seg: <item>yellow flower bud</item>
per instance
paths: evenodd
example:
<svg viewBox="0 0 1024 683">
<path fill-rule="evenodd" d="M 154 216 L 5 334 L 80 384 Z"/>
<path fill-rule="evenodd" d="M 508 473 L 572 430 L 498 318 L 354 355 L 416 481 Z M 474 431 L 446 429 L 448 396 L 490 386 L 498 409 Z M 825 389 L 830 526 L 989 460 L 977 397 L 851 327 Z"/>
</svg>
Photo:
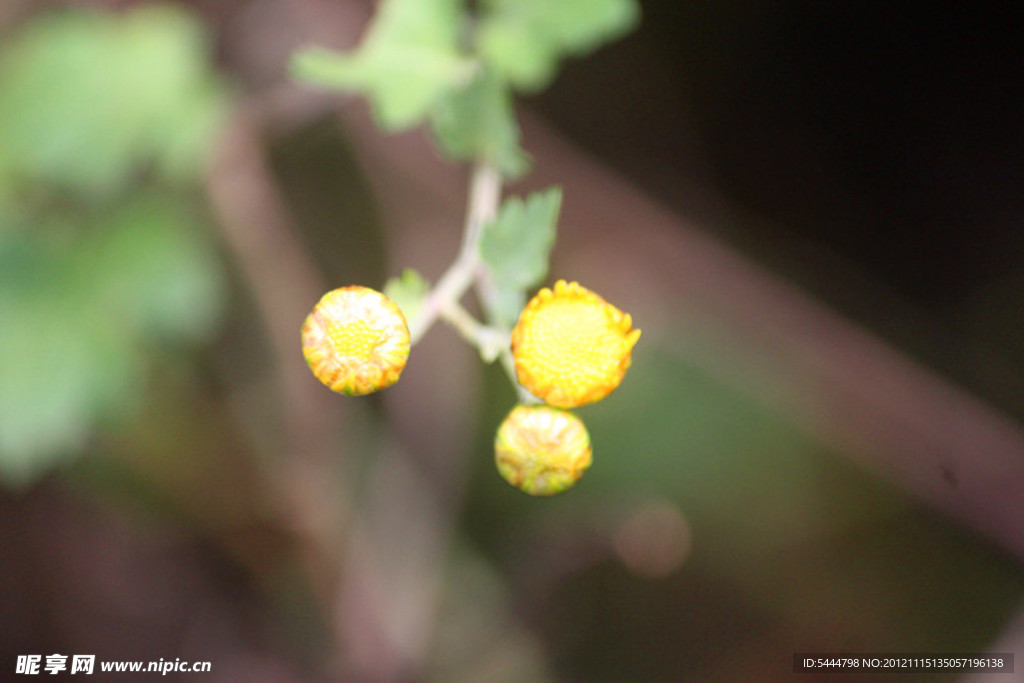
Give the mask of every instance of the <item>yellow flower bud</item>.
<svg viewBox="0 0 1024 683">
<path fill-rule="evenodd" d="M 331 291 L 323 296 L 306 319 L 301 332 L 303 353 L 308 366 L 319 380 L 333 391 L 349 395 L 365 395 L 385 388 L 397 382 L 406 364 L 410 349 L 409 331 L 402 311 L 391 299 L 372 289 L 360 286 L 348 286 Z"/>
<path fill-rule="evenodd" d="M 495 453 L 497 468 L 502 477 L 511 484 L 531 495 L 548 496 L 557 494 L 573 486 L 592 463 L 592 452 L 589 435 L 581 420 L 569 412 L 552 407 L 539 405 L 529 406 L 519 405 L 510 412 L 497 431 L 495 442 Z"/>
<path fill-rule="evenodd" d="M 553 290 L 544 288 L 526 305 L 512 334 L 512 348 L 518 380 L 529 391 L 551 405 L 566 408 L 579 406 L 603 399 L 618 386 L 631 362 L 631 352 L 641 332 L 632 328 L 631 317 L 605 301 L 601 297 L 573 282 L 557 281 Z"/>
</svg>

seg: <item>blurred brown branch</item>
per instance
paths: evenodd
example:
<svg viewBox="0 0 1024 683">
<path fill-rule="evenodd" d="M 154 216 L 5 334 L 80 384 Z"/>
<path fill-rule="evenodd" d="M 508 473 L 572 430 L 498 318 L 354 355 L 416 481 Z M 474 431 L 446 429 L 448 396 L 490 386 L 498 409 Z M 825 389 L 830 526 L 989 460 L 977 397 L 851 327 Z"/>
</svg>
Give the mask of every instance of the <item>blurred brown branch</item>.
<svg viewBox="0 0 1024 683">
<path fill-rule="evenodd" d="M 279 520 L 294 536 L 300 557 L 304 558 L 315 591 L 326 611 L 332 602 L 338 578 L 344 519 L 348 518 L 346 479 L 340 476 L 335 461 L 343 450 L 344 413 L 337 410 L 316 382 L 311 382 L 298 349 L 298 328 L 311 306 L 327 288 L 301 243 L 267 162 L 263 137 L 268 115 L 274 114 L 273 100 L 254 100 L 237 108 L 227 123 L 209 171 L 207 185 L 226 246 L 241 272 L 271 347 L 272 374 L 278 384 L 285 437 L 283 456 L 271 463 L 266 475 L 267 482 L 280 496 Z"/>
<path fill-rule="evenodd" d="M 403 379 L 404 395 L 413 401 L 444 383 L 447 388 L 433 403 L 439 410 L 424 421 L 414 418 L 418 411 L 406 400 L 396 411 L 417 423 L 405 427 L 416 434 L 416 454 L 410 454 L 396 439 L 373 459 L 367 479 L 369 486 L 358 509 L 350 509 L 351 478 L 339 475 L 338 454 L 344 450 L 344 415 L 331 408 L 340 402 L 310 378 L 298 348 L 298 329 L 307 310 L 326 289 L 300 240 L 265 156 L 264 137 L 267 130 L 290 130 L 319 115 L 335 112 L 335 99 L 283 85 L 241 105 L 230 120 L 209 173 L 208 187 L 229 253 L 237 263 L 270 341 L 287 436 L 283 457 L 265 474 L 282 499 L 281 523 L 294 534 L 337 648 L 334 666 L 343 675 L 365 676 L 375 680 L 402 680 L 417 673 L 428 645 L 436 596 L 447 547 L 460 503 L 465 460 L 451 456 L 466 450 L 463 436 L 473 412 L 458 407 L 473 404 L 463 387 L 473 384 L 459 375 L 467 355 L 434 337 L 416 349 L 440 362 L 408 370 Z M 459 226 L 458 210 L 452 210 L 451 225 Z"/>
</svg>

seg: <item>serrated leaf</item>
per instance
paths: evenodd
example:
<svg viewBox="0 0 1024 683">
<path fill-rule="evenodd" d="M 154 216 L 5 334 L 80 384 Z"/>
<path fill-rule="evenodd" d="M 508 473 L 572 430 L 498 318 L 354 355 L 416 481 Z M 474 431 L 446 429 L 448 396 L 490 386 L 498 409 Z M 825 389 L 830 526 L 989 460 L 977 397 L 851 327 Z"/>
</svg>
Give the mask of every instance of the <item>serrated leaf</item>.
<svg viewBox="0 0 1024 683">
<path fill-rule="evenodd" d="M 491 322 L 507 329 L 514 327 L 526 303 L 526 297 L 525 290 L 509 282 L 492 277 L 486 279 L 486 286 L 480 288 L 481 302 Z M 487 362 L 493 361 L 485 358 Z"/>
<path fill-rule="evenodd" d="M 410 322 L 418 316 L 424 300 L 430 289 L 429 283 L 415 269 L 406 268 L 400 276 L 389 279 L 383 289 L 383 293 L 397 304 L 408 322 Z"/>
<path fill-rule="evenodd" d="M 479 50 L 486 64 L 521 90 L 535 91 L 545 87 L 553 77 L 560 59 L 569 55 L 579 56 L 623 35 L 636 26 L 640 16 L 640 7 L 635 0 L 518 0 L 485 0 L 485 11 L 480 23 L 478 37 Z"/>
<path fill-rule="evenodd" d="M 419 124 L 444 94 L 470 80 L 476 67 L 474 62 L 459 51 L 459 34 L 462 18 L 462 0 L 384 0 L 363 44 L 354 52 L 342 54 L 321 49 L 309 49 L 298 54 L 293 61 L 292 70 L 296 77 L 321 86 L 357 91 L 368 97 L 380 125 L 389 130 L 400 130 Z"/>
<path fill-rule="evenodd" d="M 545 191 L 531 194 L 526 201 L 515 197 L 507 199 L 503 204 L 495 220 L 485 225 L 480 242 L 480 256 L 495 280 L 501 285 L 524 290 L 539 284 L 547 275 L 549 255 L 555 240 L 556 228 L 562 197 L 560 188 L 554 187 Z"/>
<path fill-rule="evenodd" d="M 480 28 L 478 41 L 482 58 L 489 68 L 498 73 L 511 84 L 524 91 L 538 91 L 547 86 L 553 79 L 558 66 L 559 54 L 556 41 L 532 29 L 529 22 L 517 19 L 485 21 Z"/>
<path fill-rule="evenodd" d="M 507 85 L 491 73 L 482 73 L 467 87 L 442 99 L 431 118 L 434 136 L 444 153 L 454 160 L 480 160 L 488 162 L 500 169 L 507 179 L 516 179 L 528 170 L 529 160 L 519 144 L 520 133 L 512 102 L 512 95 Z"/>
</svg>

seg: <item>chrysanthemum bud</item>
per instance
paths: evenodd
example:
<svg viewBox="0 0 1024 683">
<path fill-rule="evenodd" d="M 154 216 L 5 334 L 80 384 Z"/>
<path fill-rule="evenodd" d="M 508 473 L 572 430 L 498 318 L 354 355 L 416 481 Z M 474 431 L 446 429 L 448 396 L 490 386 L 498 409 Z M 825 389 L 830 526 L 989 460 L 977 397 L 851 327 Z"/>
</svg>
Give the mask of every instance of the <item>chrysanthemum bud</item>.
<svg viewBox="0 0 1024 683">
<path fill-rule="evenodd" d="M 519 382 L 532 393 L 552 406 L 575 407 L 603 399 L 618 386 L 631 362 L 631 351 L 640 335 L 640 330 L 633 330 L 631 317 L 605 301 L 601 297 L 573 282 L 557 281 L 553 290 L 544 288 L 526 305 L 512 334 L 512 350 Z"/>
<path fill-rule="evenodd" d="M 550 496 L 561 492 L 573 486 L 592 463 L 592 452 L 589 435 L 581 420 L 569 412 L 548 406 L 536 405 L 531 406 L 519 405 L 510 412 L 497 431 L 495 442 L 495 457 L 498 471 L 506 481 L 529 494 L 537 496 Z"/>
<path fill-rule="evenodd" d="M 324 295 L 302 325 L 302 344 L 305 360 L 315 376 L 333 391 L 349 395 L 365 395 L 385 388 L 397 382 L 406 364 L 410 349 L 409 331 L 402 311 L 391 299 L 372 289 L 360 286 L 348 286 L 331 291 Z"/>
</svg>

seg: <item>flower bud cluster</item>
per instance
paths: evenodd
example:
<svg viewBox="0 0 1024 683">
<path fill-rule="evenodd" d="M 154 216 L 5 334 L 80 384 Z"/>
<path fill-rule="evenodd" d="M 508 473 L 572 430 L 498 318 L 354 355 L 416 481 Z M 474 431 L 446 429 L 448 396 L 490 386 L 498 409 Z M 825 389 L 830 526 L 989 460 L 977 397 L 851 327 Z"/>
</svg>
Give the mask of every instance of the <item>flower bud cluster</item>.
<svg viewBox="0 0 1024 683">
<path fill-rule="evenodd" d="M 495 457 L 498 471 L 509 483 L 532 495 L 550 496 L 572 487 L 592 463 L 591 439 L 582 421 L 567 409 L 599 401 L 618 387 L 631 363 L 631 352 L 641 333 L 632 327 L 631 317 L 577 283 L 558 281 L 552 289 L 544 288 L 526 304 L 511 335 L 511 349 L 517 381 L 544 404 L 516 406 L 503 421 L 495 436 Z M 410 354 L 410 335 L 406 319 L 396 303 L 381 293 L 363 286 L 347 286 L 326 293 L 305 320 L 301 332 L 304 358 L 315 376 L 331 390 L 348 395 L 366 395 L 397 383 Z"/>
<path fill-rule="evenodd" d="M 631 353 L 641 331 L 633 329 L 631 317 L 575 282 L 558 281 L 552 289 L 543 289 L 526 305 L 512 333 L 511 343 L 517 377 L 521 385 L 548 405 L 518 406 L 505 418 L 494 441 L 498 471 L 508 482 L 532 495 L 552 495 L 563 491 L 575 484 L 593 461 L 589 436 L 581 420 L 566 410 L 603 399 L 619 386 L 631 362 Z"/>
</svg>

